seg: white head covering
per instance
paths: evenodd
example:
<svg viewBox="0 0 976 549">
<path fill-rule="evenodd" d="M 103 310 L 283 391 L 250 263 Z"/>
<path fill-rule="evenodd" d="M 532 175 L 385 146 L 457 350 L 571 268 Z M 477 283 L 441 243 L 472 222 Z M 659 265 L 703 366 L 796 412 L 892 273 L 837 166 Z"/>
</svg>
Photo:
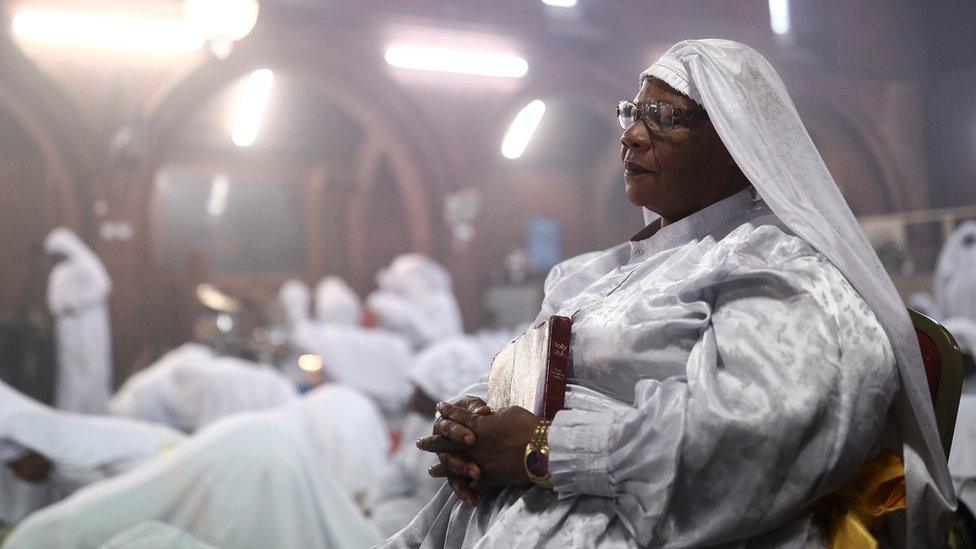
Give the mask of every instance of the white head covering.
<svg viewBox="0 0 976 549">
<path fill-rule="evenodd" d="M 62 473 L 70 472 L 73 481 L 83 479 L 95 480 L 107 474 L 128 468 L 154 455 L 167 446 L 179 443 L 184 437 L 173 430 L 160 426 L 119 418 L 88 416 L 55 410 L 29 398 L 0 381 L 0 521 L 15 522 L 34 509 L 68 493 L 79 486 L 73 485 L 66 489 L 52 485 Z M 38 483 L 29 483 L 15 477 L 5 465 L 30 451 L 38 452 L 53 463 L 52 479 Z"/>
<path fill-rule="evenodd" d="M 934 546 L 941 544 L 955 500 L 938 434 L 917 340 L 904 305 L 831 176 L 805 128 L 786 89 L 775 70 L 760 54 L 742 44 L 726 40 L 690 40 L 677 43 L 641 76 L 654 76 L 702 105 L 731 156 L 778 218 L 799 236 L 828 258 L 844 275 L 874 311 L 886 331 L 895 352 L 902 385 L 895 404 L 903 445 L 908 503 L 908 535 L 910 544 Z"/>
<path fill-rule="evenodd" d="M 380 410 L 371 399 L 352 387 L 336 384 L 328 384 L 313 390 L 277 412 L 290 417 L 289 421 L 299 420 L 307 428 L 307 436 L 326 467 L 352 497 L 361 497 L 379 476 L 385 466 L 390 450 L 390 433 Z"/>
<path fill-rule="evenodd" d="M 201 375 L 212 366 L 217 357 L 209 347 L 194 343 L 187 343 L 168 352 L 154 363 L 129 377 L 108 403 L 109 414 L 162 424 L 189 432 L 196 423 L 193 407 L 186 407 L 182 396 L 174 380 L 175 371 L 197 371 Z"/>
<path fill-rule="evenodd" d="M 466 388 L 478 381 L 481 376 L 488 373 L 494 354 L 501 350 L 508 341 L 487 337 L 483 340 L 475 336 L 461 336 L 432 345 L 418 354 L 408 374 L 408 380 L 430 398 L 440 401 L 449 401 L 455 398 Z"/>
<path fill-rule="evenodd" d="M 293 401 L 298 397 L 296 389 L 283 375 L 269 366 L 226 356 L 215 359 L 209 368 L 177 368 L 174 372 L 172 381 L 176 389 L 178 409 L 188 412 L 189 425 L 188 430 L 195 431 L 223 417 L 251 411 L 268 410 Z"/>
<path fill-rule="evenodd" d="M 948 239 L 940 254 L 935 273 L 934 290 L 937 307 L 944 317 L 964 317 L 976 321 L 976 221 L 969 221 L 962 224 Z"/>
<path fill-rule="evenodd" d="M 112 414 L 162 423 L 190 433 L 220 418 L 238 413 L 268 409 L 293 401 L 297 398 L 296 389 L 282 374 L 268 366 L 231 357 L 218 357 L 207 347 L 190 343 L 169 352 L 152 365 L 130 377 L 110 402 L 109 407 Z"/>
<path fill-rule="evenodd" d="M 335 276 L 324 277 L 317 285 L 315 292 L 315 312 L 316 318 L 319 322 L 350 325 L 357 325 L 362 314 L 362 306 L 360 298 L 344 280 Z"/>
<path fill-rule="evenodd" d="M 355 388 L 373 398 L 386 410 L 395 410 L 402 406 L 408 397 L 409 386 L 406 380 L 406 372 L 412 360 L 413 353 L 406 339 L 396 334 L 380 330 L 366 330 L 359 327 L 308 323 L 298 329 L 293 337 L 295 345 L 307 352 L 318 355 L 322 359 L 324 372 L 329 379 Z"/>
<path fill-rule="evenodd" d="M 285 319 L 290 327 L 296 326 L 300 323 L 308 321 L 310 317 L 311 294 L 307 284 L 301 281 L 292 279 L 283 283 L 279 290 L 278 299 L 280 305 L 285 315 Z"/>
<path fill-rule="evenodd" d="M 53 230 L 45 239 L 44 248 L 47 253 L 59 253 L 67 257 L 66 261 L 56 266 L 52 272 L 47 294 L 48 304 L 53 314 L 58 314 L 66 309 L 75 309 L 87 303 L 80 303 L 79 300 L 100 299 L 106 299 L 111 290 L 111 280 L 104 266 L 93 251 L 78 237 L 67 228 L 60 227 Z"/>
<path fill-rule="evenodd" d="M 310 444 L 301 423 L 277 412 L 244 414 L 215 423 L 174 450 L 122 475 L 94 484 L 63 501 L 31 515 L 19 525 L 5 542 L 4 549 L 51 547 L 70 549 L 96 547 L 130 527 L 151 520 L 167 523 L 215 547 L 271 547 L 289 549 L 316 547 L 370 547 L 383 540 L 378 531 L 366 520 Z"/>
<path fill-rule="evenodd" d="M 462 333 L 463 329 L 460 310 L 452 290 L 450 274 L 440 265 L 428 257 L 421 254 L 406 254 L 396 257 L 389 267 L 379 272 L 376 278 L 378 287 L 383 293 L 395 295 L 408 301 L 420 310 L 421 316 L 425 319 L 423 332 L 430 335 L 432 339 L 444 338 Z"/>
</svg>

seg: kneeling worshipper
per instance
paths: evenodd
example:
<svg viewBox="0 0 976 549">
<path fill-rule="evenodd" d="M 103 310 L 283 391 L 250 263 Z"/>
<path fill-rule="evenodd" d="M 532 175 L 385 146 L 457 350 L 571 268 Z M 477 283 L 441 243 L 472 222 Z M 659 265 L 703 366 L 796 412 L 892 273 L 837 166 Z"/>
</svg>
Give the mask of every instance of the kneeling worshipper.
<svg viewBox="0 0 976 549">
<path fill-rule="evenodd" d="M 438 464 L 431 472 L 449 481 L 409 525 L 386 542 L 384 547 L 681 547 L 700 546 L 763 547 L 942 546 L 955 501 L 916 339 L 907 311 L 810 139 L 780 78 L 766 60 L 746 45 L 724 40 L 694 40 L 677 43 L 640 77 L 637 98 L 618 104 L 626 192 L 631 202 L 657 214 L 630 242 L 563 262 L 549 273 L 539 322 L 555 314 L 573 318 L 565 407 L 548 423 L 520 407 L 486 408 L 486 384 L 470 387 L 455 404 L 439 403 L 434 435 L 417 442 Z"/>
<path fill-rule="evenodd" d="M 112 414 L 150 421 L 157 421 L 187 432 L 193 432 L 220 418 L 238 413 L 271 409 L 295 400 L 298 396 L 297 389 L 280 373 L 268 365 L 260 364 L 229 356 L 217 356 L 196 344 L 185 344 L 127 380 L 112 400 L 109 407 Z"/>
<path fill-rule="evenodd" d="M 174 371 L 180 369 L 203 369 L 209 367 L 217 357 L 216 353 L 206 345 L 195 343 L 187 343 L 170 350 L 152 364 L 128 377 L 109 402 L 108 409 L 110 414 L 163 424 L 186 431 L 196 422 L 190 415 L 190 410 L 184 408 L 179 402 L 180 396 L 173 381 Z"/>
<path fill-rule="evenodd" d="M 176 446 L 184 440 L 184 435 L 165 427 L 127 419 L 80 415 L 53 409 L 22 394 L 0 381 L 0 531 L 16 524 L 30 513 L 66 497 L 83 486 L 125 471 Z"/>
<path fill-rule="evenodd" d="M 389 450 L 389 435 L 377 407 L 366 397 L 346 387 L 329 386 L 314 390 L 297 401 L 275 410 L 242 414 L 223 419 L 203 429 L 173 451 L 127 473 L 78 491 L 72 497 L 31 515 L 12 532 L 3 549 L 54 547 L 66 549 L 97 547 L 123 532 L 149 520 L 164 523 L 219 548 L 262 549 L 349 548 L 370 547 L 383 539 L 377 528 L 361 514 L 352 493 L 362 491 L 378 477 Z"/>
<path fill-rule="evenodd" d="M 399 531 L 421 510 L 443 484 L 443 480 L 433 478 L 426 473 L 430 465 L 430 457 L 415 446 L 414 441 L 431 433 L 431 427 L 437 402 L 450 400 L 460 395 L 462 390 L 471 385 L 488 372 L 492 359 L 511 339 L 510 335 L 499 332 L 486 332 L 481 334 L 460 336 L 432 345 L 417 355 L 408 373 L 408 378 L 412 388 L 408 414 L 402 426 L 402 443 L 370 490 L 366 502 L 371 519 L 387 536 Z"/>
</svg>

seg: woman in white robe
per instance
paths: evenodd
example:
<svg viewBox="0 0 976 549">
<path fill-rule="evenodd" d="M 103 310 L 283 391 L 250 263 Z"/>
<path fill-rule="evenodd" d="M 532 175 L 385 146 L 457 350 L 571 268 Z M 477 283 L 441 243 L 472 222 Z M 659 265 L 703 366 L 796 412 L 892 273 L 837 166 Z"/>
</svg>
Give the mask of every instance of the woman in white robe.
<svg viewBox="0 0 976 549">
<path fill-rule="evenodd" d="M 125 471 L 180 443 L 184 438 L 181 434 L 164 427 L 126 419 L 88 416 L 55 410 L 35 401 L 0 382 L 0 523 L 15 524 L 30 513 L 65 497 L 84 485 Z M 18 476 L 19 464 L 32 461 L 40 473 L 27 480 Z"/>
<path fill-rule="evenodd" d="M 380 317 L 381 324 L 390 329 L 408 334 L 417 348 L 463 333 L 463 325 L 459 307 L 453 293 L 450 275 L 445 268 L 428 257 L 421 254 L 406 254 L 397 257 L 387 268 L 378 273 L 376 279 L 379 290 L 368 298 L 366 306 Z M 393 324 L 384 325 L 385 321 Z"/>
<path fill-rule="evenodd" d="M 781 81 L 766 60 L 746 46 L 722 39 L 679 42 L 642 75 L 636 110 L 624 104 L 622 151 L 629 199 L 661 215 L 626 244 L 564 262 L 550 273 L 540 320 L 552 314 L 573 315 L 572 363 L 565 406 L 548 430 L 548 473 L 552 490 L 530 483 L 522 459 L 539 419 L 518 407 L 485 411 L 477 397 L 439 406 L 438 435 L 421 440 L 420 446 L 443 456 L 435 474 L 447 475 L 455 494 L 446 486 L 407 527 L 384 544 L 390 547 L 754 546 L 759 547 L 827 546 L 829 535 L 842 532 L 812 504 L 851 482 L 867 461 L 903 460 L 907 509 L 898 512 L 897 483 L 884 483 L 894 510 L 874 534 L 894 546 L 940 546 L 955 503 L 917 345 L 906 310 L 808 136 Z M 470 388 L 467 394 L 484 398 L 484 385 Z"/>
<path fill-rule="evenodd" d="M 976 321 L 976 221 L 968 221 L 961 224 L 949 237 L 944 244 L 936 263 L 933 285 L 933 293 L 923 292 L 913 293 L 909 298 L 909 305 L 914 309 L 937 320 L 953 318 L 966 318 Z"/>
<path fill-rule="evenodd" d="M 185 431 L 190 431 L 197 422 L 193 417 L 195 412 L 181 403 L 181 397 L 174 381 L 174 371 L 179 370 L 202 370 L 210 367 L 217 357 L 213 350 L 204 345 L 195 343 L 186 343 L 165 354 L 149 366 L 131 375 L 122 385 L 109 402 L 108 408 L 109 414 L 167 425 Z"/>
<path fill-rule="evenodd" d="M 330 466 L 316 451 L 305 422 L 296 420 L 295 409 L 277 411 L 242 414 L 220 421 L 194 436 L 173 451 L 127 473 L 83 489 L 61 502 L 31 515 L 12 532 L 3 549 L 33 549 L 43 547 L 66 549 L 96 548 L 119 533 L 150 520 L 170 525 L 216 547 L 242 549 L 366 548 L 381 539 L 379 532 L 364 518 Z"/>
<path fill-rule="evenodd" d="M 48 282 L 47 299 L 50 312 L 54 316 L 57 347 L 58 373 L 55 399 L 57 407 L 65 410 L 93 414 L 104 413 L 111 391 L 112 359 L 108 300 L 112 285 L 108 273 L 94 252 L 72 232 L 65 228 L 57 228 L 50 233 L 44 243 L 45 252 L 61 260 L 53 268 Z"/>
<path fill-rule="evenodd" d="M 939 312 L 943 318 L 961 317 L 976 321 L 976 221 L 969 221 L 962 224 L 949 238 L 940 253 L 936 268 L 934 286 L 935 301 Z"/>
</svg>

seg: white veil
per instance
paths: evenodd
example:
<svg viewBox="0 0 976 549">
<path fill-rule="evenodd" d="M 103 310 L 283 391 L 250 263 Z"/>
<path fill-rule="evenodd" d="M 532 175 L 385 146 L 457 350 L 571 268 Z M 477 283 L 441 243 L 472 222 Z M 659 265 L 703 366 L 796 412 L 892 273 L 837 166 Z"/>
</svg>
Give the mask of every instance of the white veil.
<svg viewBox="0 0 976 549">
<path fill-rule="evenodd" d="M 678 42 L 641 76 L 657 77 L 702 105 L 733 159 L 779 219 L 798 235 L 827 257 L 845 276 L 873 310 L 886 331 L 896 355 L 902 388 L 894 403 L 902 435 L 908 505 L 907 541 L 910 546 L 940 546 L 950 518 L 947 512 L 955 507 L 955 498 L 944 455 L 936 429 L 933 410 L 914 330 L 902 301 L 836 185 L 807 132 L 782 81 L 769 63 L 759 54 L 747 46 L 733 41 L 709 39 Z"/>
</svg>

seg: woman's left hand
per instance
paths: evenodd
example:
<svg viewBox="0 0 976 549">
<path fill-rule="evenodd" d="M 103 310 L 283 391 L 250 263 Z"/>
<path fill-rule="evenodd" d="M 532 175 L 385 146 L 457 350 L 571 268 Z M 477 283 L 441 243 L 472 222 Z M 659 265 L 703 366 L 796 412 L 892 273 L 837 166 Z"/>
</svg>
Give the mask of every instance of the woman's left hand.
<svg viewBox="0 0 976 549">
<path fill-rule="evenodd" d="M 437 408 L 443 418 L 457 423 L 471 430 L 476 435 L 476 443 L 472 446 L 464 446 L 439 435 L 421 438 L 416 445 L 419 449 L 440 454 L 457 453 L 478 465 L 480 476 L 471 482 L 471 488 L 478 493 L 495 486 L 527 484 L 531 482 L 524 468 L 524 451 L 532 437 L 539 420 L 537 416 L 520 407 L 506 407 L 485 415 L 474 414 L 464 408 L 447 403 L 440 403 Z M 440 464 L 431 469 L 430 475 L 445 478 L 454 474 L 443 458 Z"/>
</svg>

